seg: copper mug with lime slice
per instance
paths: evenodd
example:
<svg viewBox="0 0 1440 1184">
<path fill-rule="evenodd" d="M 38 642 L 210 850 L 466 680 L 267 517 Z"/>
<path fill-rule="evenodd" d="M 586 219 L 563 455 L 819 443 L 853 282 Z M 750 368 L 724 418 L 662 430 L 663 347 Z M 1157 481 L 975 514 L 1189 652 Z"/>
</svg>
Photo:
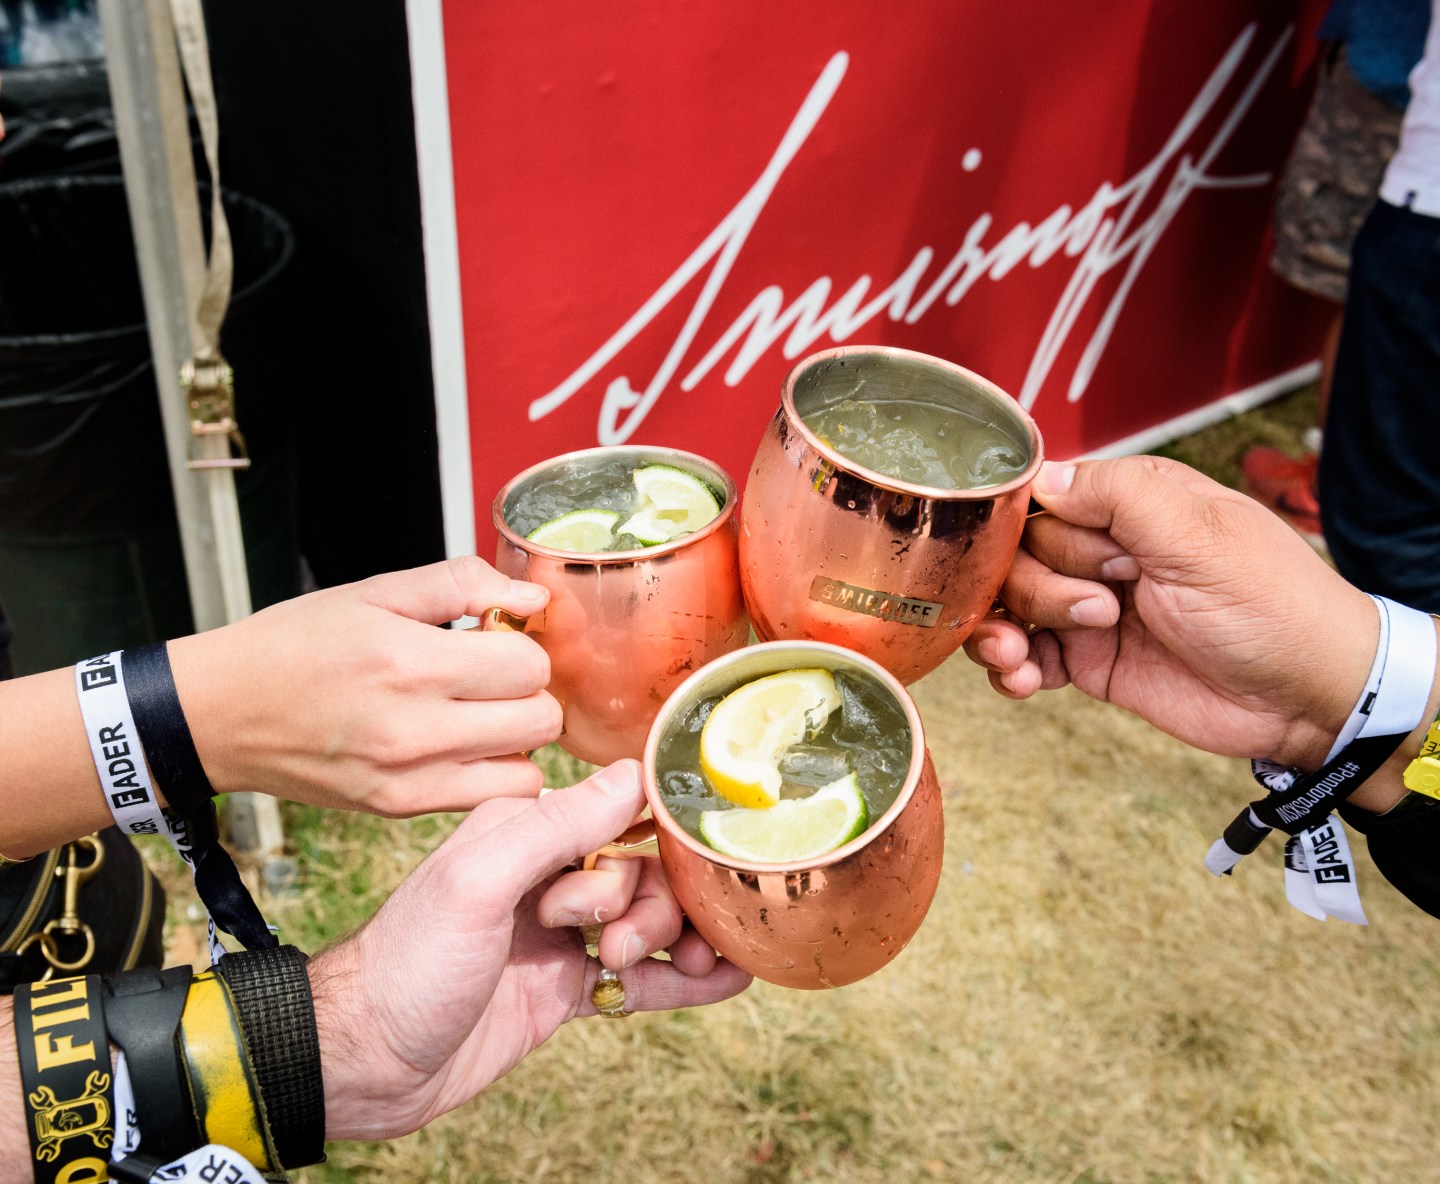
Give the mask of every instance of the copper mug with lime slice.
<svg viewBox="0 0 1440 1184">
<path fill-rule="evenodd" d="M 641 755 L 649 725 L 669 694 L 690 672 L 747 641 L 749 625 L 739 590 L 735 510 L 739 495 L 732 479 L 716 464 L 686 451 L 653 446 L 590 448 L 549 459 L 516 475 L 495 496 L 491 514 L 498 534 L 496 568 L 511 577 L 544 585 L 552 595 L 545 610 L 523 621 L 488 614 L 481 626 L 520 627 L 545 649 L 551 661 L 550 690 L 563 708 L 562 748 L 580 759 L 598 764 Z M 650 494 L 634 483 L 642 473 Z"/>
<path fill-rule="evenodd" d="M 937 776 L 926 748 L 920 715 L 903 685 L 876 662 L 847 649 L 821 642 L 771 641 L 721 656 L 681 683 L 652 723 L 644 754 L 644 787 L 652 815 L 601 853 L 616 856 L 658 853 L 677 900 L 695 928 L 720 954 L 763 980 L 788 987 L 815 989 L 851 984 L 888 965 L 915 935 L 934 897 L 943 859 L 943 815 Z M 795 694 L 804 697 L 816 673 L 831 676 L 842 703 L 817 709 L 807 724 L 819 724 L 824 745 L 804 737 L 782 754 L 775 752 L 776 734 L 760 741 L 762 752 L 745 754 L 765 720 L 752 721 L 749 733 L 715 739 L 704 735 L 738 695 L 797 674 Z M 809 796 L 786 797 L 770 808 L 755 809 L 706 795 L 727 772 L 713 767 L 732 760 L 733 797 L 754 780 L 744 767 L 756 756 L 759 763 L 791 763 L 791 773 L 811 782 Z M 774 701 L 754 705 L 770 721 L 784 712 Z M 824 766 L 839 748 L 849 769 Z M 747 733 L 744 721 L 728 720 L 732 733 Z M 734 818 L 743 826 L 713 826 L 716 819 Z"/>
</svg>

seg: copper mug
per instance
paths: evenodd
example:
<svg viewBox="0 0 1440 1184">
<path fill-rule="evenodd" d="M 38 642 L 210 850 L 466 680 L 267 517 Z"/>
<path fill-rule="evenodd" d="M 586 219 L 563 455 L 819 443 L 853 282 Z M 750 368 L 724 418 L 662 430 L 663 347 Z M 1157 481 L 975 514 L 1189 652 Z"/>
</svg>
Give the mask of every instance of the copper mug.
<svg viewBox="0 0 1440 1184">
<path fill-rule="evenodd" d="M 732 479 L 712 461 L 678 450 L 650 445 L 586 449 L 552 458 L 519 473 L 497 493 L 491 511 L 498 534 L 496 568 L 510 577 L 541 584 L 551 592 L 547 608 L 523 621 L 488 613 L 481 626 L 520 627 L 546 650 L 551 662 L 550 691 L 563 707 L 563 731 L 558 743 L 576 758 L 599 765 L 641 754 L 650 723 L 672 690 L 691 672 L 748 640 L 749 626 L 739 591 L 735 512 L 739 494 Z M 526 485 L 562 464 L 580 464 L 612 458 L 637 466 L 666 463 L 695 473 L 725 495 L 720 514 L 703 528 L 668 543 L 630 551 L 591 553 L 563 551 L 530 542 L 508 525 L 507 510 Z"/>
<path fill-rule="evenodd" d="M 740 571 L 744 597 L 755 631 L 762 639 L 803 638 L 837 643 L 876 659 L 907 685 L 931 671 L 957 650 L 992 605 L 1016 553 L 1028 507 L 1030 485 L 1042 461 L 1042 441 L 1035 423 L 1013 398 L 983 378 L 948 361 L 893 347 L 848 346 L 817 353 L 794 366 L 783 381 L 781 405 L 760 444 L 745 488 L 740 527 Z M 935 403 L 990 420 L 1024 451 L 1024 471 L 1002 484 L 971 490 L 929 488 L 877 473 L 841 455 L 807 427 L 802 417 L 853 395 L 858 387 L 872 393 Z"/>
<path fill-rule="evenodd" d="M 714 660 L 680 684 L 652 723 L 645 747 L 643 781 L 651 816 L 597 854 L 624 857 L 658 853 L 677 901 L 697 931 L 724 957 L 763 980 L 786 987 L 812 989 L 842 986 L 866 977 L 890 963 L 916 933 L 934 897 L 941 870 L 944 843 L 942 801 L 917 707 L 898 680 L 876 663 L 847 649 L 823 643 L 783 641 L 754 645 Z M 860 836 L 834 851 L 797 863 L 749 863 L 724 856 L 685 831 L 670 814 L 659 791 L 656 764 L 658 745 L 667 728 L 701 701 L 749 681 L 787 669 L 815 667 L 866 674 L 880 683 L 900 705 L 911 733 L 910 759 L 898 797 Z"/>
</svg>

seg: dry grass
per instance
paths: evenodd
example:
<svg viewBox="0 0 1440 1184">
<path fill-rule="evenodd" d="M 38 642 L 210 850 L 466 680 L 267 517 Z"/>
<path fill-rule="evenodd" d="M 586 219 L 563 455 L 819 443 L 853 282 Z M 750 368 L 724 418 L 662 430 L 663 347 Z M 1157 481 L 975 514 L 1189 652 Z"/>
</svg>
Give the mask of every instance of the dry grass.
<svg viewBox="0 0 1440 1184">
<path fill-rule="evenodd" d="M 698 1011 L 573 1024 L 482 1098 L 416 1135 L 386 1146 L 333 1145 L 330 1164 L 304 1173 L 303 1180 L 702 1184 L 907 1184 L 935 1180 L 987 1184 L 1108 1184 L 1426 1181 L 1440 1179 L 1440 1031 L 1433 1003 L 1438 972 L 1434 923 L 1391 892 L 1361 855 L 1369 929 L 1312 922 L 1286 906 L 1274 842 L 1232 877 L 1216 881 L 1199 864 L 1207 845 L 1254 789 L 1243 764 L 1191 751 L 1119 712 L 1067 691 L 1019 705 L 994 696 L 980 673 L 960 658 L 915 686 L 947 798 L 947 865 L 932 913 L 910 948 L 886 971 L 846 989 L 812 995 L 759 985 L 735 1001 Z M 305 873 L 300 895 L 267 906 L 294 939 L 311 946 L 361 919 L 450 826 L 444 818 L 397 824 L 290 809 L 288 825 Z M 574 764 L 555 772 L 559 784 L 575 779 Z"/>
</svg>

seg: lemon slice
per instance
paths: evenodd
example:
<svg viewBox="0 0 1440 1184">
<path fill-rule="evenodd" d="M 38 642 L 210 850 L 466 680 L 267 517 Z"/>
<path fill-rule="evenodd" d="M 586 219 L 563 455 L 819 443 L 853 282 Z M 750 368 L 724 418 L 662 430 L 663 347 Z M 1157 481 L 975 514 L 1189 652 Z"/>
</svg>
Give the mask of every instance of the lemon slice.
<svg viewBox="0 0 1440 1184">
<path fill-rule="evenodd" d="M 826 786 L 808 798 L 781 800 L 768 810 L 720 809 L 702 812 L 698 823 L 701 836 L 710 847 L 732 858 L 759 863 L 783 863 L 816 857 L 839 848 L 867 829 L 869 813 L 854 772 Z"/>
<path fill-rule="evenodd" d="M 656 545 L 701 528 L 719 515 L 721 507 L 711 488 L 691 473 L 670 465 L 648 465 L 635 471 L 632 478 L 640 500 L 638 508 L 617 530 L 616 534 L 633 536 L 645 545 Z"/>
<path fill-rule="evenodd" d="M 559 550 L 590 553 L 605 551 L 612 543 L 615 524 L 619 517 L 617 512 L 599 509 L 581 509 L 561 515 L 542 524 L 526 536 L 528 540 Z"/>
<path fill-rule="evenodd" d="M 785 750 L 819 730 L 842 701 L 832 673 L 826 670 L 803 668 L 784 671 L 748 682 L 730 693 L 715 706 L 701 730 L 699 765 L 719 795 L 738 805 L 762 809 L 776 804 L 782 779 L 777 765 Z"/>
</svg>

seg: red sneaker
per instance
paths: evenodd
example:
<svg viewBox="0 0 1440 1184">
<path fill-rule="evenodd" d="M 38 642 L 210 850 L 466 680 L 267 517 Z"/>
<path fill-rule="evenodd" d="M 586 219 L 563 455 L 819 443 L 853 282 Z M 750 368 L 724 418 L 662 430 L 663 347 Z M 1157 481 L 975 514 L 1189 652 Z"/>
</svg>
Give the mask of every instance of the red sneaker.
<svg viewBox="0 0 1440 1184">
<path fill-rule="evenodd" d="M 1299 459 L 1293 458 L 1277 449 L 1266 447 L 1255 447 L 1246 452 L 1241 462 L 1243 482 L 1247 492 L 1274 511 L 1298 532 L 1315 542 L 1322 537 L 1319 505 L 1315 490 L 1319 456 L 1313 453 Z"/>
</svg>

